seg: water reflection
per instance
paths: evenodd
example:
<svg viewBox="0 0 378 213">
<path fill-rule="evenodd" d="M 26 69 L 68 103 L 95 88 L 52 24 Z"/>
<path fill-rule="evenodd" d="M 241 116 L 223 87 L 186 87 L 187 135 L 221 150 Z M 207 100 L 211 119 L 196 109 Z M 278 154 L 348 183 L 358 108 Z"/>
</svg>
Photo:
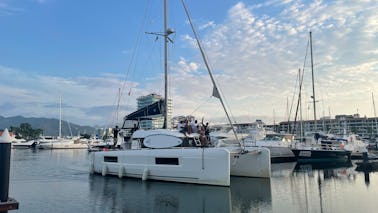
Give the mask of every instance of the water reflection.
<svg viewBox="0 0 378 213">
<path fill-rule="evenodd" d="M 144 182 L 137 179 L 119 179 L 116 177 L 104 177 L 95 175 L 90 177 L 90 198 L 95 205 L 92 206 L 92 212 L 190 212 L 254 212 L 258 210 L 265 212 L 271 212 L 271 195 L 270 180 L 265 179 L 243 178 L 231 178 L 231 187 L 223 187 L 200 185 L 162 182 L 156 181 L 148 181 Z"/>
<path fill-rule="evenodd" d="M 287 162 L 285 163 L 275 163 L 271 164 L 271 177 L 277 178 L 281 178 L 288 177 L 292 176 L 292 174 L 296 166 L 297 162 Z"/>
<path fill-rule="evenodd" d="M 303 164 L 301 163 L 297 163 L 294 170 L 294 173 L 304 172 L 311 176 L 312 176 L 315 171 L 323 173 L 322 174 L 324 179 L 341 178 L 349 178 L 354 179 L 356 175 L 355 168 L 352 163 L 353 162 L 348 161 L 350 162 L 339 162 L 317 163 L 307 163 Z"/>
<path fill-rule="evenodd" d="M 356 170 L 356 171 L 365 173 L 364 174 L 364 178 L 366 186 L 369 186 L 370 184 L 370 173 L 377 172 L 378 170 L 378 161 L 376 160 L 372 160 L 368 161 L 356 162 L 357 165 Z"/>
<path fill-rule="evenodd" d="M 327 200 L 329 195 L 325 195 L 323 191 L 329 191 L 327 182 L 335 180 L 341 181 L 350 181 L 354 182 L 356 179 L 356 173 L 355 168 L 351 162 L 347 162 L 343 163 L 339 162 L 331 162 L 327 163 L 304 163 L 306 164 L 297 163 L 293 172 L 293 176 L 299 178 L 303 178 L 303 193 L 305 201 L 305 206 L 301 208 L 304 209 L 308 212 L 317 209 L 316 211 L 323 212 L 325 208 L 325 204 Z M 314 199 L 319 201 L 315 202 L 314 203 Z"/>
</svg>

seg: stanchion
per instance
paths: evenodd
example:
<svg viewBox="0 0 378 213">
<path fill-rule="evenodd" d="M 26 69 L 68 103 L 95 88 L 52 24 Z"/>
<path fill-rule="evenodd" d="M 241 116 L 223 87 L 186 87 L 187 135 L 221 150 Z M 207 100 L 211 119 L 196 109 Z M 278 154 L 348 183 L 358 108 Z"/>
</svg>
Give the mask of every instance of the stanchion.
<svg viewBox="0 0 378 213">
<path fill-rule="evenodd" d="M 2 136 L 0 138 L 0 193 L 0 212 L 8 212 L 8 210 L 13 210 L 18 209 L 19 203 L 14 199 L 8 197 L 9 189 L 9 182 L 10 166 L 11 144 L 11 138 L 7 129 L 6 128 L 3 132 Z"/>
</svg>

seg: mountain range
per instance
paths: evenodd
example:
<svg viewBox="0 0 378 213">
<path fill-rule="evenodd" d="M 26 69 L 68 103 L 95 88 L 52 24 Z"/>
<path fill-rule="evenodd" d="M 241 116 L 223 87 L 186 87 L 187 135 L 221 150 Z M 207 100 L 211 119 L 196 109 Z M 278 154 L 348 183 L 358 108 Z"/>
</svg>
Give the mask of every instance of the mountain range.
<svg viewBox="0 0 378 213">
<path fill-rule="evenodd" d="M 12 126 L 19 127 L 21 123 L 29 123 L 33 129 L 42 129 L 44 135 L 49 136 L 59 136 L 59 119 L 49 118 L 33 118 L 35 117 L 28 118 L 21 116 L 6 117 L 0 116 L 0 129 L 10 128 Z M 96 128 L 88 126 L 82 126 L 75 124 L 62 120 L 62 136 L 76 136 L 80 134 L 87 134 L 91 135 L 96 132 Z"/>
</svg>

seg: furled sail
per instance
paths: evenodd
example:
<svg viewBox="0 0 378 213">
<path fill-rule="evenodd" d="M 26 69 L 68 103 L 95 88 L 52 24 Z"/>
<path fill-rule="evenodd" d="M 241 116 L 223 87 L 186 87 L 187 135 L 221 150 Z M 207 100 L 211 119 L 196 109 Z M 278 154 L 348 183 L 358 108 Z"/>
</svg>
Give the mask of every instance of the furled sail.
<svg viewBox="0 0 378 213">
<path fill-rule="evenodd" d="M 150 119 L 150 116 L 160 115 L 164 113 L 164 100 L 161 100 L 154 103 L 140 109 L 127 115 L 124 117 L 124 121 L 129 120 L 139 120 Z"/>
</svg>

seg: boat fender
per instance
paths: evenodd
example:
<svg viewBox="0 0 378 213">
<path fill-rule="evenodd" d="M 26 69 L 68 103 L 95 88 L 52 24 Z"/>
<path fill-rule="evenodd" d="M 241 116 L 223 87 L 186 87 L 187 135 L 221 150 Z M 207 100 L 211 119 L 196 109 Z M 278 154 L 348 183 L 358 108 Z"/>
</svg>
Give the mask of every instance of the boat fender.
<svg viewBox="0 0 378 213">
<path fill-rule="evenodd" d="M 145 168 L 142 175 L 142 180 L 145 181 L 148 179 L 148 175 L 149 171 L 147 168 Z"/>
<path fill-rule="evenodd" d="M 125 169 L 122 165 L 119 169 L 118 176 L 120 178 L 122 178 L 125 172 Z"/>
<path fill-rule="evenodd" d="M 102 168 L 102 176 L 106 176 L 108 171 L 107 165 L 104 164 Z"/>
</svg>

